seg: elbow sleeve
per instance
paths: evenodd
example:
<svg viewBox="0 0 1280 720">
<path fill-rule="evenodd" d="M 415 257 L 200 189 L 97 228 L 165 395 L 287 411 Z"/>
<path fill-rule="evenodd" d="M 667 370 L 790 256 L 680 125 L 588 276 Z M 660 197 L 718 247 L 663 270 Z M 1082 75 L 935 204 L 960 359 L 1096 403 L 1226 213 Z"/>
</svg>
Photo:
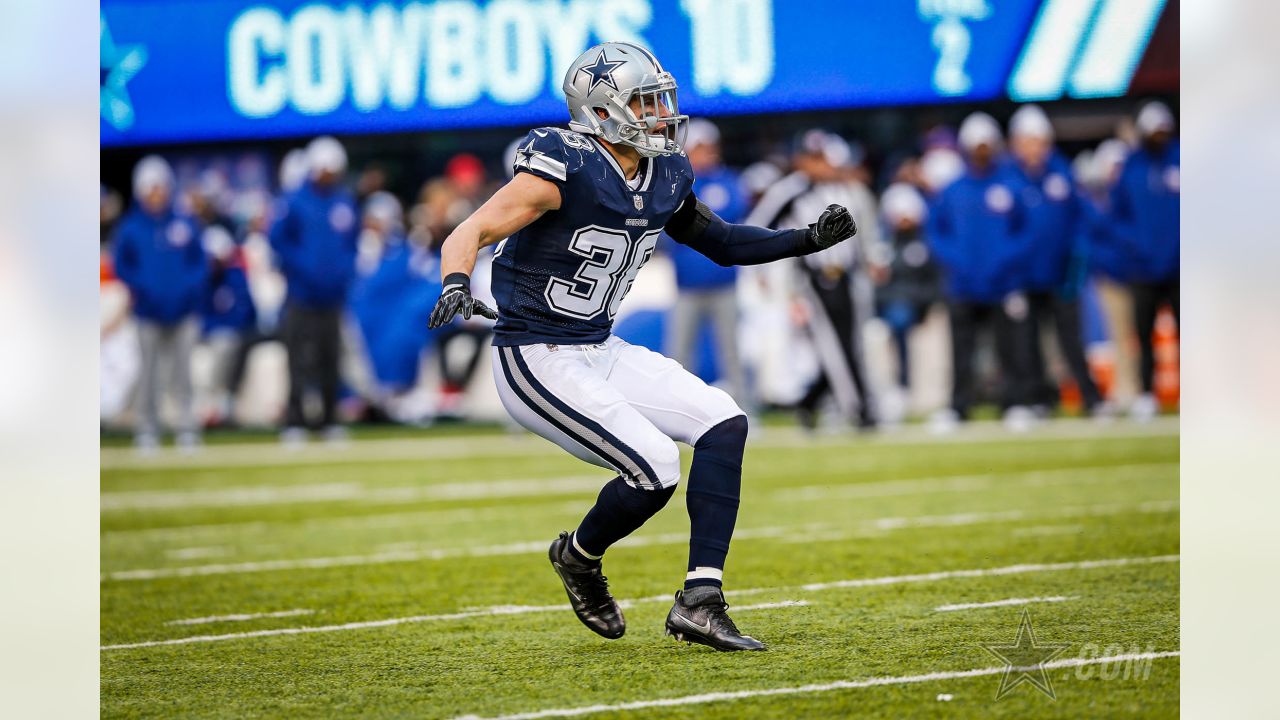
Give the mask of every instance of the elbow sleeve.
<svg viewBox="0 0 1280 720">
<path fill-rule="evenodd" d="M 673 239 L 682 244 L 697 248 L 698 241 L 713 221 L 723 223 L 710 208 L 700 201 L 693 192 L 690 192 L 684 201 L 673 215 L 666 225 L 665 230 Z"/>
</svg>

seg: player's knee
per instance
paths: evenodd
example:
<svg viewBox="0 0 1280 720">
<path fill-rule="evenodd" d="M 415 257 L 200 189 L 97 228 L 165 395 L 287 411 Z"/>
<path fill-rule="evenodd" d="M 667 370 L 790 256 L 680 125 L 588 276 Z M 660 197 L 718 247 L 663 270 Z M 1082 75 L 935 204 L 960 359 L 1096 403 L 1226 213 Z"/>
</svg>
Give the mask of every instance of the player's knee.
<svg viewBox="0 0 1280 720">
<path fill-rule="evenodd" d="M 744 412 L 730 395 L 722 389 L 714 387 L 707 387 L 708 391 L 699 403 L 705 413 L 703 417 L 707 419 L 741 416 L 742 423 L 745 427 L 746 420 Z"/>
<path fill-rule="evenodd" d="M 679 449 L 675 442 L 663 436 L 660 440 L 651 443 L 644 456 L 652 469 L 659 487 L 673 489 L 678 484 L 680 477 L 680 458 Z"/>
<path fill-rule="evenodd" d="M 748 422 L 745 415 L 740 414 L 723 421 L 704 432 L 695 444 L 695 451 L 731 460 L 740 465 L 747 438 L 748 428 Z"/>
</svg>

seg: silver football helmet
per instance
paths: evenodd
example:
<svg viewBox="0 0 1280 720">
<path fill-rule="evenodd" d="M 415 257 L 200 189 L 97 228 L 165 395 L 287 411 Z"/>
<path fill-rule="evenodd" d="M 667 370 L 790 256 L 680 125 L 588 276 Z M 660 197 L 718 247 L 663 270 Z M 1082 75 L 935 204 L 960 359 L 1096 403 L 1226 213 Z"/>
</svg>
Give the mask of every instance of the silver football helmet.
<svg viewBox="0 0 1280 720">
<path fill-rule="evenodd" d="M 676 95 L 677 85 L 672 75 L 664 70 L 654 55 L 638 45 L 622 42 L 607 42 L 588 49 L 571 64 L 565 76 L 563 87 L 571 117 L 570 130 L 595 135 L 611 143 L 628 145 L 647 158 L 681 152 L 689 116 L 679 114 Z"/>
</svg>

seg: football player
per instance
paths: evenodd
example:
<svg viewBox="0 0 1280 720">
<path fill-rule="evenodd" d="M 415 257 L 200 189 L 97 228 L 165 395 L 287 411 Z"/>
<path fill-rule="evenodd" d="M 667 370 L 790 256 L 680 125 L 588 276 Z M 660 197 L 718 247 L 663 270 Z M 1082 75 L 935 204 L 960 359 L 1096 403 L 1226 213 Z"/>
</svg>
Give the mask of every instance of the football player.
<svg viewBox="0 0 1280 720">
<path fill-rule="evenodd" d="M 611 640 L 623 636 L 626 623 L 601 571 L 601 558 L 609 547 L 636 530 L 668 502 L 681 476 L 677 440 L 695 448 L 686 492 L 691 534 L 687 576 L 666 621 L 666 633 L 721 650 L 764 650 L 765 644 L 740 632 L 728 615 L 721 581 L 738 508 L 747 418 L 727 393 L 709 386 L 674 361 L 611 335 L 613 320 L 638 271 L 651 256 L 661 231 L 722 265 L 751 265 L 817 252 L 855 235 L 856 227 L 846 208 L 832 204 L 806 229 L 778 231 L 725 223 L 693 195 L 693 173 L 681 145 L 689 116 L 678 114 L 675 80 L 649 51 L 632 43 L 608 42 L 586 50 L 568 69 L 563 84 L 571 120 L 567 129 L 548 127 L 532 130 L 517 147 L 514 178 L 449 235 L 442 248 L 443 291 L 430 320 L 431 327 L 476 314 L 497 319 L 492 352 L 495 377 L 503 405 L 517 422 L 583 460 L 616 472 L 575 531 L 560 533 L 548 553 L 578 618 L 591 630 Z M 468 280 L 480 248 L 496 243 L 491 282 L 497 312 L 471 297 Z"/>
</svg>

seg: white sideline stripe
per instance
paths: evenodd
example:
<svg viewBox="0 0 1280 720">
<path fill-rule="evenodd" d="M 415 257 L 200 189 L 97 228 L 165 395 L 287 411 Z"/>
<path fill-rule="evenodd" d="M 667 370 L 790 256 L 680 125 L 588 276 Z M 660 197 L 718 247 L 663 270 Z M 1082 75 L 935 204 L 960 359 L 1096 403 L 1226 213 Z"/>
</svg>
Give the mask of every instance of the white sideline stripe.
<svg viewBox="0 0 1280 720">
<path fill-rule="evenodd" d="M 221 622 L 234 622 L 245 621 L 263 618 L 274 618 L 289 617 L 312 614 L 315 610 L 305 609 L 294 609 L 288 610 L 262 613 L 240 614 L 235 614 L 184 619 L 169 621 L 165 625 L 188 625 L 205 624 Z"/>
<path fill-rule="evenodd" d="M 379 552 L 363 555 L 268 560 L 159 568 L 121 570 L 105 573 L 104 580 L 128 581 L 183 577 L 356 566 L 405 562 L 434 561 L 464 557 L 490 557 L 544 553 L 548 544 L 544 539 L 487 546 L 475 546 L 452 548 L 406 548 L 402 546 L 384 546 Z M 1015 521 L 1033 517 L 1074 517 L 1107 515 L 1128 512 L 1155 513 L 1172 511 L 1180 506 L 1176 499 L 1140 503 L 1136 505 L 1105 504 L 1064 508 L 1044 515 L 1020 510 L 963 513 L 939 516 L 889 517 L 861 521 L 853 528 L 833 528 L 828 525 L 778 526 L 740 529 L 735 532 L 736 539 L 774 539 L 781 543 L 829 542 L 914 527 L 955 527 L 986 522 Z M 666 533 L 657 535 L 627 537 L 617 547 L 643 547 L 685 543 L 689 539 L 686 533 Z"/>
<path fill-rule="evenodd" d="M 800 686 L 710 693 L 672 698 L 636 701 L 609 705 L 596 705 L 571 708 L 551 709 L 483 718 L 475 715 L 460 716 L 453 720 L 538 720 L 544 718 L 581 716 L 605 712 L 617 712 L 662 707 L 693 705 L 760 697 L 815 693 L 839 690 L 908 684 L 979 677 L 1006 673 L 1007 666 L 957 671 L 942 671 L 916 675 L 892 677 L 879 677 Z M 1040 667 L 1051 670 L 1107 663 L 1144 661 L 1182 656 L 1180 651 L 1162 651 L 1087 658 L 1069 658 L 1043 663 Z M 1021 667 L 1014 670 L 1034 671 L 1037 667 Z"/>
<path fill-rule="evenodd" d="M 1010 606 L 1018 606 L 1036 603 L 1049 603 L 1064 602 L 1076 598 L 1064 596 L 1048 596 L 1049 597 L 1014 598 L 982 603 L 966 603 L 942 605 L 934 608 L 934 612 L 948 612 L 971 609 L 975 609 Z"/>
<path fill-rule="evenodd" d="M 1001 567 L 946 571 L 922 574 L 855 579 L 790 587 L 751 588 L 726 591 L 725 595 L 729 597 L 774 592 L 780 593 L 799 591 L 814 592 L 840 588 L 867 587 L 958 578 L 1011 575 L 1015 574 L 1179 562 L 1179 555 L 1105 559 L 1045 564 L 1024 564 Z M 338 625 L 286 628 L 217 635 L 210 635 L 102 646 L 103 651 L 231 640 L 249 638 L 345 631 L 433 621 L 442 621 L 494 616 L 569 610 L 569 605 L 547 606 L 502 606 L 444 614 L 414 616 L 347 623 Z M 619 601 L 624 609 L 638 603 L 671 602 L 672 595 L 662 595 Z"/>
<path fill-rule="evenodd" d="M 100 448 L 102 469 L 147 469 L 249 466 L 320 465 L 336 463 L 356 463 L 369 460 L 392 461 L 468 458 L 480 454 L 491 457 L 560 455 L 564 450 L 533 435 L 493 435 L 439 438 L 370 439 L 354 441 L 346 448 L 334 448 L 318 444 L 310 445 L 304 453 L 286 452 L 274 443 L 248 443 L 205 446 L 199 454 L 187 455 L 163 451 L 154 456 L 138 456 L 132 448 Z M 1150 423 L 1101 425 L 1091 420 L 1061 419 L 1046 423 L 1025 434 L 1011 436 L 998 421 L 974 421 L 950 435 L 936 437 L 924 426 L 913 426 L 856 441 L 863 446 L 934 445 L 983 442 L 1021 443 L 1048 440 L 1114 439 L 1164 437 L 1179 434 L 1179 417 L 1160 417 Z M 849 434 L 841 433 L 813 437 L 794 429 L 764 428 L 751 442 L 751 447 L 812 448 L 829 445 L 848 446 Z"/>
</svg>

